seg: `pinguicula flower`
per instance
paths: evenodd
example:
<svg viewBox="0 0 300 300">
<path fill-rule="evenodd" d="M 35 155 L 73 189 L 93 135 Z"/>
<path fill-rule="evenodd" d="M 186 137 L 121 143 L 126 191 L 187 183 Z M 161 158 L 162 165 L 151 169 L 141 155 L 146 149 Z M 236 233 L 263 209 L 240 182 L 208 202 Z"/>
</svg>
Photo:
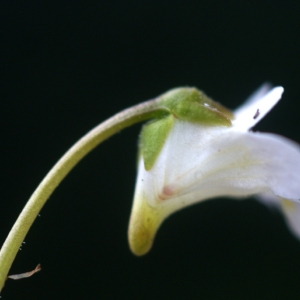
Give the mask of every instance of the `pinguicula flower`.
<svg viewBox="0 0 300 300">
<path fill-rule="evenodd" d="M 263 85 L 245 104 L 232 112 L 210 99 L 200 91 L 194 88 L 183 88 L 175 89 L 161 96 L 161 104 L 166 112 L 154 120 L 144 125 L 141 134 L 139 146 L 138 171 L 135 193 L 128 233 L 130 248 L 137 255 L 143 255 L 150 249 L 157 230 L 164 219 L 174 212 L 192 204 L 217 197 L 224 197 L 244 198 L 248 196 L 256 196 L 260 199 L 271 201 L 281 207 L 291 229 L 300 237 L 300 147 L 296 143 L 281 136 L 269 133 L 252 132 L 251 128 L 265 116 L 279 100 L 283 92 L 283 87 L 276 87 L 272 89 L 267 85 Z"/>
</svg>

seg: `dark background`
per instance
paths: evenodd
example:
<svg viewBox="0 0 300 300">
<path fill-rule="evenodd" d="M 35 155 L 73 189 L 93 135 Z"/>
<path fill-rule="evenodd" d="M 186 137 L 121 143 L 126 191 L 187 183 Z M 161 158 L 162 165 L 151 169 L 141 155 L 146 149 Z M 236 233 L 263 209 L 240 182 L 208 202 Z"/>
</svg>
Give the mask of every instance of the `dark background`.
<svg viewBox="0 0 300 300">
<path fill-rule="evenodd" d="M 300 142 L 299 93 L 300 47 L 299 43 L 300 13 L 299 1 L 51 1 L 0 1 L 0 96 L 1 166 L 0 237 L 3 241 L 26 201 L 47 172 L 60 157 L 73 143 L 94 126 L 120 110 L 156 96 L 171 88 L 184 85 L 196 86 L 232 109 L 241 104 L 246 97 L 265 81 L 286 87 L 283 99 L 255 129 L 278 133 Z M 14 263 L 10 275 L 31 270 L 40 262 L 43 271 L 26 280 L 7 282 L 2 294 L 2 299 L 266 299 L 300 299 L 300 244 L 288 231 L 281 215 L 270 210 L 252 199 L 239 202 L 227 199 L 218 199 L 190 207 L 171 216 L 160 229 L 151 253 L 139 259 L 130 253 L 127 243 L 127 228 L 134 188 L 137 141 L 140 124 L 116 135 L 94 151 L 77 166 L 53 194 L 31 229 Z"/>
</svg>

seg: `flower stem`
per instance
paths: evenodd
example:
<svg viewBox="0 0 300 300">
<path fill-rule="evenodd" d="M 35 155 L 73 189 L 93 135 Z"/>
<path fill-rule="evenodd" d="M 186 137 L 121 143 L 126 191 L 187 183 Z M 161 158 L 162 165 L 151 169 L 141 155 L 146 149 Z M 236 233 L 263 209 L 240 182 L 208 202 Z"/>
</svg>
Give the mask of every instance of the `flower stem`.
<svg viewBox="0 0 300 300">
<path fill-rule="evenodd" d="M 7 278 L 8 272 L 25 237 L 38 214 L 49 197 L 55 189 L 64 178 L 80 160 L 100 143 L 121 130 L 135 123 L 140 122 L 155 117 L 165 110 L 159 106 L 159 98 L 145 102 L 127 109 L 119 113 L 105 121 L 90 131 L 71 147 L 49 172 L 34 192 L 23 209 L 11 230 L 0 251 L 0 291 L 1 291 Z"/>
</svg>

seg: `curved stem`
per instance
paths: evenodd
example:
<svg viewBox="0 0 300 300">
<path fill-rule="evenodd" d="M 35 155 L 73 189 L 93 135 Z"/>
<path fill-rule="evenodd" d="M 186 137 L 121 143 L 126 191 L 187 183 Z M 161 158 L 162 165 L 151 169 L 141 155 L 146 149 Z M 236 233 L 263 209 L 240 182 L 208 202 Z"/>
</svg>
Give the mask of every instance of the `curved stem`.
<svg viewBox="0 0 300 300">
<path fill-rule="evenodd" d="M 108 119 L 90 131 L 69 149 L 65 154 L 54 166 L 39 185 L 30 198 L 11 230 L 0 251 L 0 291 L 2 290 L 11 266 L 20 247 L 25 237 L 38 214 L 49 197 L 58 185 L 71 170 L 82 158 L 103 141 L 119 131 L 135 123 L 143 121 L 157 116 L 164 109 L 159 106 L 158 98 L 153 100 L 145 102 L 125 110 Z"/>
</svg>

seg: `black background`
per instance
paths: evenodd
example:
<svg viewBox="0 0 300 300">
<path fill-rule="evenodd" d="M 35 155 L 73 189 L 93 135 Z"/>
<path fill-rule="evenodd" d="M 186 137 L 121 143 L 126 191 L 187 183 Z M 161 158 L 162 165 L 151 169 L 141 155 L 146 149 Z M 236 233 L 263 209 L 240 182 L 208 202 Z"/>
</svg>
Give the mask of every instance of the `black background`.
<svg viewBox="0 0 300 300">
<path fill-rule="evenodd" d="M 0 69 L 1 107 L 0 111 L 1 157 L 0 237 L 3 241 L 26 201 L 50 168 L 73 143 L 94 126 L 120 110 L 156 96 L 173 87 L 191 85 L 203 89 L 207 94 L 231 108 L 238 106 L 252 92 L 265 81 L 286 87 L 283 99 L 255 129 L 281 134 L 299 142 L 299 75 L 300 66 L 299 23 L 300 7 L 297 1 L 51 1 L 0 1 Z M 225 199 L 210 201 L 182 210 L 169 218 L 160 229 L 151 253 L 139 259 L 130 253 L 127 243 L 127 228 L 135 181 L 136 149 L 140 125 L 135 125 L 112 138 L 95 150 L 76 167 L 51 197 L 31 229 L 13 265 L 10 274 L 29 271 L 41 262 L 43 271 L 26 280 L 7 282 L 2 294 L 2 299 L 284 299 L 299 299 L 300 257 L 300 244 L 287 230 L 282 216 L 253 200 L 236 201 Z"/>
</svg>

